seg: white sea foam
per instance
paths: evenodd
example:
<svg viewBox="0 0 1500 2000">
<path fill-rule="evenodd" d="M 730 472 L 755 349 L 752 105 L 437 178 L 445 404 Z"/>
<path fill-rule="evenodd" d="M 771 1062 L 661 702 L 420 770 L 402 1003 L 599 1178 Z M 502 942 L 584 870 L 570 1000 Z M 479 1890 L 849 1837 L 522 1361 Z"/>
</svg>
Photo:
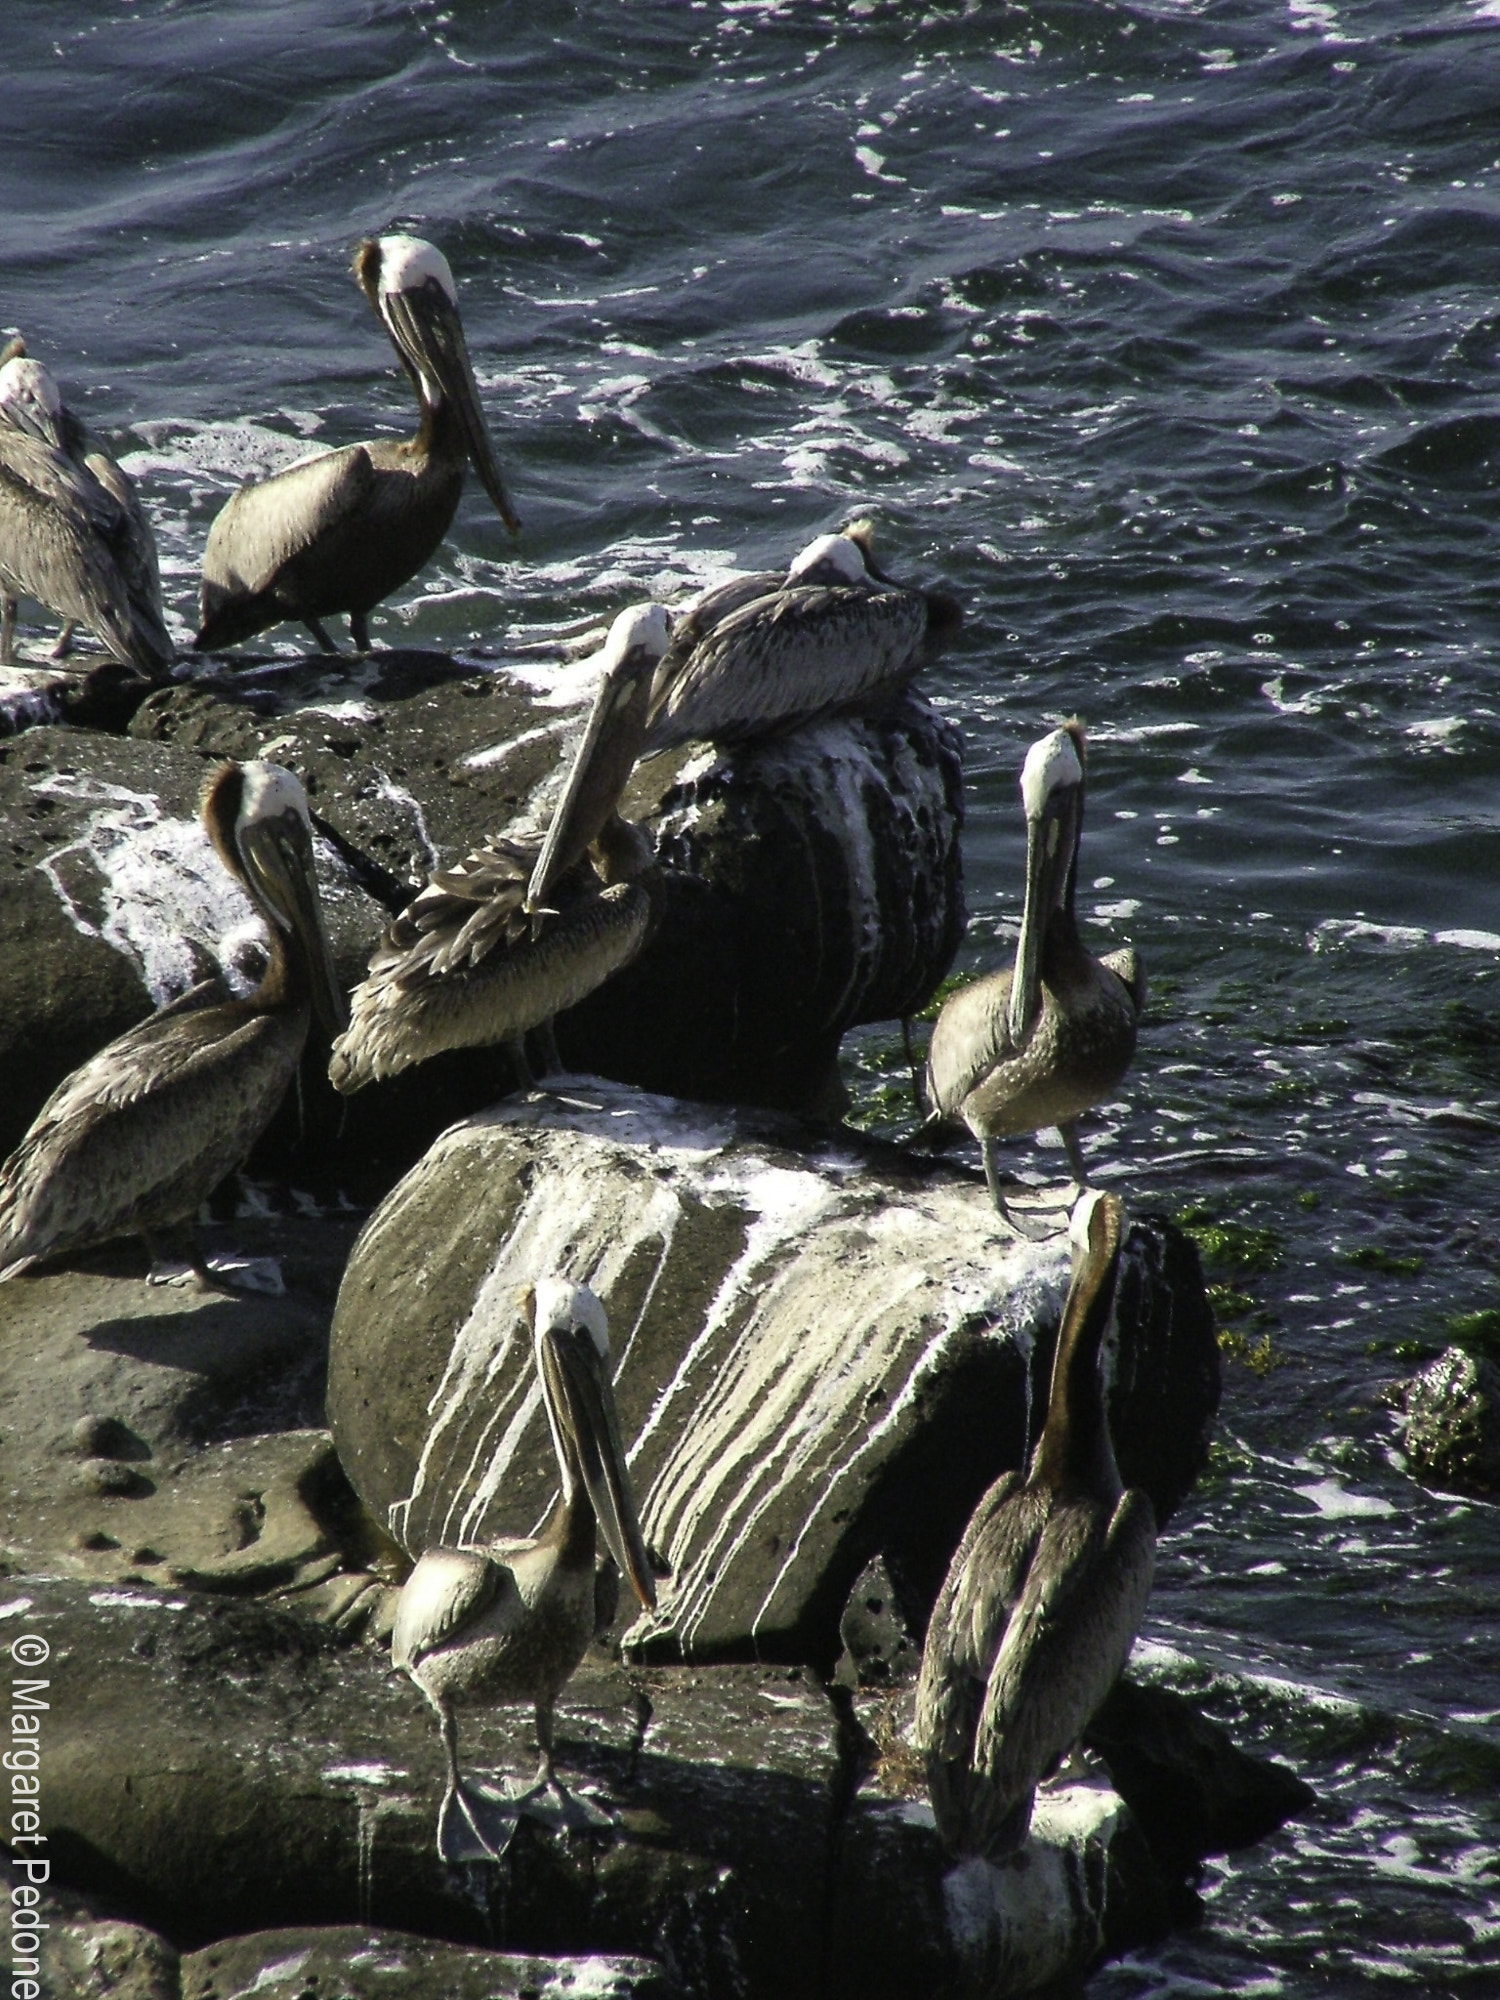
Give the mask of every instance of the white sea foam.
<svg viewBox="0 0 1500 2000">
<path fill-rule="evenodd" d="M 1376 1496 L 1353 1493 L 1331 1477 L 1313 1484 L 1299 1486 L 1292 1489 L 1309 1501 L 1324 1518 L 1337 1519 L 1360 1516 L 1387 1516 L 1396 1513 L 1393 1504 Z"/>
</svg>

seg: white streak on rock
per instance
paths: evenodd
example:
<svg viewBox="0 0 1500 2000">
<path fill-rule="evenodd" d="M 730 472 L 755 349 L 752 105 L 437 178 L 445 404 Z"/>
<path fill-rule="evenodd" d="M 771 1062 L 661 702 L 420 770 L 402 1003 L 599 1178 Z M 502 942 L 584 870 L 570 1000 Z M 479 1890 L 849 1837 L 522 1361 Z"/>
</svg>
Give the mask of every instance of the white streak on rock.
<svg viewBox="0 0 1500 2000">
<path fill-rule="evenodd" d="M 395 783 L 383 769 L 375 767 L 374 774 L 379 781 L 379 794 L 389 802 L 410 812 L 419 839 L 426 854 L 429 866 L 435 870 L 442 864 L 439 852 L 430 836 L 424 812 L 420 803 L 410 791 Z"/>
<path fill-rule="evenodd" d="M 303 705 L 295 712 L 305 715 L 314 715 L 336 722 L 356 722 L 371 725 L 379 720 L 379 712 L 370 702 L 352 699 L 339 701 L 315 702 Z"/>
<path fill-rule="evenodd" d="M 157 1006 L 179 995 L 203 976 L 205 957 L 220 961 L 232 983 L 247 988 L 249 979 L 231 972 L 245 944 L 264 941 L 265 930 L 245 895 L 224 869 L 198 820 L 166 818 L 158 799 L 85 775 L 60 774 L 41 780 L 34 788 L 38 795 L 95 806 L 80 834 L 37 864 L 52 885 L 69 920 L 82 935 L 101 939 L 130 959 Z"/>
<path fill-rule="evenodd" d="M 569 725 L 563 721 L 525 731 L 514 737 L 493 745 L 470 752 L 460 760 L 460 768 L 475 770 L 490 768 L 503 763 L 517 750 L 533 742 L 558 737 L 565 733 Z"/>
</svg>

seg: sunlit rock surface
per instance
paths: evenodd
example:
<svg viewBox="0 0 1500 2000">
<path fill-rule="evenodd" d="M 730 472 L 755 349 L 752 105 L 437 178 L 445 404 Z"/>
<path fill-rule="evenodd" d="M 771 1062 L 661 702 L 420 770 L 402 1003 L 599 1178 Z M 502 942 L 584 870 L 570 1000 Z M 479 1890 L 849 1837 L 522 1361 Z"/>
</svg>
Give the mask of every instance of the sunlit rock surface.
<svg viewBox="0 0 1500 2000">
<path fill-rule="evenodd" d="M 975 1499 L 999 1470 L 1021 1462 L 1045 1400 L 1050 1351 L 1070 1262 L 1060 1204 L 1044 1242 L 1016 1242 L 973 1177 L 844 1140 L 793 1153 L 790 1129 L 575 1079 L 550 1096 L 500 1106 L 449 1131 L 369 1220 L 342 1285 L 330 1340 L 329 1414 L 341 1460 L 367 1507 L 410 1550 L 536 1530 L 556 1490 L 556 1470 L 518 1295 L 553 1269 L 590 1283 L 609 1311 L 622 1427 L 647 1538 L 672 1570 L 658 1610 L 631 1629 L 627 1649 L 644 1659 L 788 1659 L 830 1669 L 840 1650 L 838 1622 L 856 1575 L 877 1550 L 924 1615 Z M 1128 1477 L 1146 1487 L 1164 1518 L 1197 1473 L 1218 1392 L 1217 1354 L 1195 1255 L 1165 1224 L 1138 1224 L 1127 1243 L 1112 1415 Z"/>
<path fill-rule="evenodd" d="M 215 1592 L 272 1597 L 319 1621 L 350 1623 L 380 1611 L 385 1590 L 368 1568 L 376 1549 L 322 1427 L 328 1315 L 355 1224 L 349 1216 L 242 1218 L 204 1232 L 211 1257 L 228 1240 L 238 1241 L 241 1264 L 280 1289 L 217 1294 L 186 1284 L 148 1284 L 144 1252 L 129 1244 L 0 1285 L 0 1407 L 6 1412 L 0 1466 L 0 1556 L 14 1573 L 71 1574 L 99 1584 L 161 1582 Z"/>
</svg>

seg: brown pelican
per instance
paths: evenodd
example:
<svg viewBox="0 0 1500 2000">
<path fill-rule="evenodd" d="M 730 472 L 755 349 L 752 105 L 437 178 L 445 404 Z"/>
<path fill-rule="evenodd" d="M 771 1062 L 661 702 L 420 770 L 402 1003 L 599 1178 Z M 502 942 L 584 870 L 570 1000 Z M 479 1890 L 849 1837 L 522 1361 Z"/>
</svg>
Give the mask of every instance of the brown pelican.
<svg viewBox="0 0 1500 2000">
<path fill-rule="evenodd" d="M 353 274 L 384 324 L 420 402 L 421 426 L 412 440 L 379 439 L 315 454 L 234 493 L 212 524 L 204 554 L 198 650 L 217 650 L 292 618 L 304 622 L 324 651 L 336 650 L 320 619 L 347 611 L 355 648 L 369 651 L 368 613 L 424 567 L 448 531 L 458 504 L 468 458 L 508 528 L 519 529 L 481 412 L 448 262 L 433 245 L 407 234 L 363 240 L 354 251 Z"/>
<path fill-rule="evenodd" d="M 306 799 L 297 778 L 274 763 L 222 765 L 205 789 L 200 811 L 219 856 L 266 921 L 270 957 L 260 985 L 246 998 L 228 998 L 219 980 L 207 980 L 110 1044 L 60 1084 L 0 1172 L 0 1280 L 43 1259 L 136 1232 L 146 1237 L 190 1217 L 217 1184 L 241 1162 L 275 1111 L 298 1064 L 314 1006 L 331 1032 L 343 1024 L 344 1011 L 321 917 Z"/>
<path fill-rule="evenodd" d="M 1085 787 L 1085 734 L 1075 720 L 1031 746 L 1020 779 L 1028 829 L 1026 893 L 1014 966 L 953 992 L 940 1010 L 929 1049 L 927 1088 L 935 1126 L 960 1117 L 981 1141 L 987 1181 L 999 1213 L 1007 1215 L 998 1175 L 998 1137 L 1058 1126 L 1077 1182 L 1086 1185 L 1086 1171 L 1076 1133 L 1077 1116 L 1112 1092 L 1129 1068 L 1146 991 L 1144 972 L 1132 948 L 1093 958 L 1079 938 L 1074 905 Z"/>
<path fill-rule="evenodd" d="M 0 352 L 0 663 L 11 664 L 18 598 L 33 597 L 65 621 L 53 657 L 66 655 L 76 623 L 86 625 L 118 662 L 152 676 L 170 664 L 175 650 L 165 627 L 156 551 L 151 530 L 129 477 L 65 407 L 46 367 L 27 355 L 24 340 L 16 336 Z"/>
<path fill-rule="evenodd" d="M 1156 1530 L 1151 1502 L 1142 1490 L 1123 1490 L 1111 1443 L 1100 1373 L 1100 1347 L 1113 1316 L 1123 1217 L 1117 1197 L 1088 1192 L 1073 1215 L 1074 1270 L 1056 1347 L 1046 1419 L 1024 1480 L 1016 1470 L 1004 1474 L 983 1496 L 955 1553 L 929 1624 L 917 1690 L 913 1742 L 924 1757 L 938 1830 L 951 1852 L 1001 1859 L 1026 1839 L 1035 1788 L 1072 1746 L 1112 1686 L 1129 1652 L 1151 1590 Z"/>
<path fill-rule="evenodd" d="M 334 1046 L 329 1077 L 346 1094 L 449 1048 L 510 1044 L 525 1077 L 524 1035 L 577 1003 L 636 954 L 650 926 L 650 894 L 644 878 L 653 860 L 650 841 L 614 811 L 639 752 L 652 673 L 668 644 L 667 616 L 660 606 L 639 606 L 616 617 L 604 648 L 604 677 L 544 843 L 499 837 L 449 870 L 440 870 L 386 932 L 353 999 L 351 1025 Z"/>
<path fill-rule="evenodd" d="M 535 1361 L 563 1484 L 560 1499 L 540 1536 L 477 1548 L 432 1548 L 422 1555 L 401 1592 L 392 1635 L 392 1662 L 409 1674 L 439 1716 L 448 1779 L 437 1828 L 439 1853 L 450 1862 L 503 1855 L 521 1811 L 553 1817 L 539 1802 L 554 1793 L 565 1825 L 584 1826 L 601 1822 L 556 1779 L 553 1760 L 553 1709 L 557 1695 L 579 1664 L 595 1630 L 596 1523 L 643 1606 L 654 1608 L 655 1589 L 634 1502 L 611 1388 L 606 1318 L 600 1302 L 589 1289 L 557 1277 L 542 1278 L 523 1298 L 532 1323 Z M 455 1706 L 532 1700 L 540 1763 L 534 1788 L 514 1800 L 464 1780 L 458 1769 Z"/>
<path fill-rule="evenodd" d="M 958 630 L 963 618 L 958 604 L 944 593 L 896 585 L 873 561 L 871 524 L 860 521 L 839 534 L 821 536 L 800 553 L 784 577 L 756 575 L 735 579 L 704 596 L 675 629 L 672 647 L 655 675 L 644 753 L 650 756 L 696 737 L 735 744 L 904 684 Z"/>
</svg>

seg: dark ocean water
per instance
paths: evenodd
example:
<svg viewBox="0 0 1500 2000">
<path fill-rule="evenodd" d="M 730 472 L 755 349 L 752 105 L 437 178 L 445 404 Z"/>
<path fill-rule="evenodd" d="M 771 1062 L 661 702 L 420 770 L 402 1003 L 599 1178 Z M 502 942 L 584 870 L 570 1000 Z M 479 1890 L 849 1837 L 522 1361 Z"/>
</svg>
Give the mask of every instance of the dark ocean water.
<svg viewBox="0 0 1500 2000">
<path fill-rule="evenodd" d="M 235 482 L 317 444 L 410 425 L 403 378 L 345 269 L 356 237 L 398 223 L 435 238 L 453 262 L 477 370 L 526 531 L 515 545 L 475 490 L 438 562 L 374 622 L 375 636 L 501 660 L 651 592 L 672 596 L 738 567 L 778 566 L 813 533 L 871 508 L 892 570 L 944 579 L 971 616 L 933 691 L 969 742 L 969 967 L 997 963 L 1019 910 L 1023 834 L 1016 779 L 1025 745 L 1068 712 L 1091 724 L 1090 813 L 1081 881 L 1099 936 L 1145 952 L 1155 996 L 1129 1089 L 1084 1134 L 1101 1179 L 1201 1230 L 1234 1352 L 1211 1477 L 1168 1532 L 1138 1666 L 1203 1696 L 1245 1742 L 1291 1761 L 1320 1793 L 1310 1818 L 1208 1872 L 1203 1926 L 1097 1977 L 1094 1995 L 1500 1993 L 1500 1509 L 1425 1493 L 1406 1478 L 1375 1391 L 1459 1318 L 1500 1308 L 1500 721 L 1495 553 L 1500 512 L 1500 0 L 1216 0 L 935 6 L 718 0 L 532 7 L 333 0 L 5 0 L 0 323 L 21 326 L 87 419 L 126 450 L 158 526 L 171 611 L 189 631 L 205 525 Z M 870 1030 L 849 1053 L 864 1115 L 890 1121 L 891 1035 Z"/>
</svg>

